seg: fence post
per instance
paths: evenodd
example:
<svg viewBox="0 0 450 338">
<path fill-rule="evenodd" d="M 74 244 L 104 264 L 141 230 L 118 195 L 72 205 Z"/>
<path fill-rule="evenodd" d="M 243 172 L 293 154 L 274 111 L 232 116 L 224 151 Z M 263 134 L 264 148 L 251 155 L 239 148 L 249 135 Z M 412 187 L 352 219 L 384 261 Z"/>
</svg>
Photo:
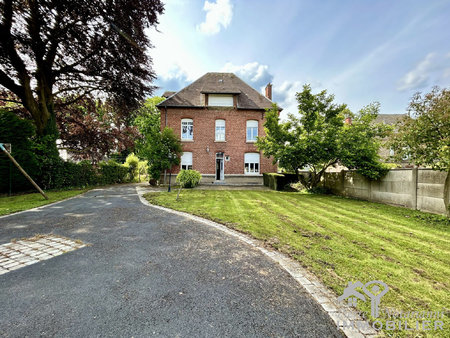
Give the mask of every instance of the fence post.
<svg viewBox="0 0 450 338">
<path fill-rule="evenodd" d="M 418 181 L 418 169 L 417 167 L 413 167 L 411 171 L 411 206 L 413 210 L 417 210 L 417 201 Z"/>
</svg>

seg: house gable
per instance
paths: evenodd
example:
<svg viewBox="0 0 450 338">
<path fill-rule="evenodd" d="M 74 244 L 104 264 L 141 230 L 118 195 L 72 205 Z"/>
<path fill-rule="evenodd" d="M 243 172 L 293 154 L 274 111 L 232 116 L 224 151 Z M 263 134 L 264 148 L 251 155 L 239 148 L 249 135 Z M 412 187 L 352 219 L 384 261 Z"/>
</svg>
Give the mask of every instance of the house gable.
<svg viewBox="0 0 450 338">
<path fill-rule="evenodd" d="M 231 106 L 229 97 L 233 97 L 233 106 L 238 109 L 264 110 L 272 107 L 273 102 L 263 95 L 247 84 L 233 73 L 213 73 L 211 72 L 204 75 L 186 87 L 172 95 L 157 105 L 160 108 L 164 107 L 166 108 L 185 107 L 198 108 L 217 105 L 222 102 L 218 97 L 222 96 L 223 101 L 227 103 L 225 106 Z M 223 99 L 226 95 L 229 99 Z"/>
</svg>

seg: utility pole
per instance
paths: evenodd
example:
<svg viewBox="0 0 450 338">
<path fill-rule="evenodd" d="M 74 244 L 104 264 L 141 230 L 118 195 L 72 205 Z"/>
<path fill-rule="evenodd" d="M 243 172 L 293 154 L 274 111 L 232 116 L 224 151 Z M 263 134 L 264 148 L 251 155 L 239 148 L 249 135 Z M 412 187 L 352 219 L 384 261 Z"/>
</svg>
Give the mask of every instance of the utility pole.
<svg viewBox="0 0 450 338">
<path fill-rule="evenodd" d="M 0 143 L 0 150 L 2 150 L 9 158 L 14 164 L 21 172 L 40 193 L 47 201 L 49 199 L 47 195 L 45 193 L 34 181 L 25 171 L 19 164 L 11 155 L 5 148 L 3 143 Z"/>
</svg>

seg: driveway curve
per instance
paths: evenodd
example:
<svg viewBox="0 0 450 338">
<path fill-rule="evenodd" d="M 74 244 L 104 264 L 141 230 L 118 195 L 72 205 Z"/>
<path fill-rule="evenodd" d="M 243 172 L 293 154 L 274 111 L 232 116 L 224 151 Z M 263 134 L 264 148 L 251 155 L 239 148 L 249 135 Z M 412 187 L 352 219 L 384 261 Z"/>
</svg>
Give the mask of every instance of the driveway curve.
<svg viewBox="0 0 450 338">
<path fill-rule="evenodd" d="M 231 236 L 197 221 L 143 205 L 140 201 L 134 185 L 124 185 L 89 191 L 84 195 L 36 210 L 0 218 L 0 245 L 17 238 L 50 233 L 89 243 L 87 247 L 0 275 L 0 336 L 79 336 L 248 337 L 286 336 L 293 337 L 342 337 L 333 322 L 300 285 L 293 280 L 287 272 L 259 251 Z"/>
</svg>

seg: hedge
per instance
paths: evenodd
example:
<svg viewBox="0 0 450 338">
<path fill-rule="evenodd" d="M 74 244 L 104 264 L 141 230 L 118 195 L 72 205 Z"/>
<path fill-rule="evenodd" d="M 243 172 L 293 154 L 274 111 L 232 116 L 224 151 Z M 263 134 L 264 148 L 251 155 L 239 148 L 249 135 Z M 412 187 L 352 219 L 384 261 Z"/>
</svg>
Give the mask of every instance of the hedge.
<svg viewBox="0 0 450 338">
<path fill-rule="evenodd" d="M 106 185 L 111 184 L 124 183 L 128 181 L 128 168 L 123 165 L 111 160 L 107 162 L 100 162 L 98 168 L 96 168 L 88 161 L 82 161 L 78 163 L 68 162 L 61 161 L 52 169 L 52 171 L 48 176 L 50 177 L 49 184 L 45 189 L 60 189 L 76 187 L 83 187 L 95 185 Z M 34 189 L 31 185 L 19 185 L 15 186 L 13 182 L 12 191 L 15 192 Z M 2 184 L 0 192 L 7 192 L 8 186 Z"/>
<path fill-rule="evenodd" d="M 82 161 L 78 163 L 64 162 L 56 153 L 54 158 L 46 162 L 42 160 L 42 151 L 43 144 L 36 142 L 34 125 L 29 121 L 18 117 L 13 113 L 0 108 L 0 142 L 12 144 L 12 155 L 27 173 L 44 189 L 62 189 L 72 187 L 83 187 L 93 185 L 123 183 L 127 181 L 128 168 L 114 161 L 102 162 L 96 168 L 90 161 Z M 0 150 L 0 193 L 8 193 L 11 179 L 11 192 L 15 192 L 34 190 L 34 188 L 18 169 L 13 165 L 4 153 Z M 48 139 L 49 144 L 54 141 Z"/>
<path fill-rule="evenodd" d="M 0 143 L 12 143 L 12 154 L 17 161 L 21 164 L 22 168 L 32 175 L 39 171 L 39 164 L 33 149 L 33 143 L 31 139 L 34 134 L 34 127 L 30 121 L 19 118 L 13 113 L 8 111 L 0 110 Z M 11 178 L 12 191 L 21 191 L 34 188 L 20 171 L 15 167 L 4 153 L 0 150 L 0 192 L 8 192 Z"/>
<path fill-rule="evenodd" d="M 283 190 L 286 185 L 292 183 L 297 182 L 298 178 L 296 174 L 294 173 L 285 173 L 281 174 L 277 173 L 263 173 L 263 179 L 264 185 L 268 187 L 273 190 L 277 190 L 279 191 Z"/>
</svg>

